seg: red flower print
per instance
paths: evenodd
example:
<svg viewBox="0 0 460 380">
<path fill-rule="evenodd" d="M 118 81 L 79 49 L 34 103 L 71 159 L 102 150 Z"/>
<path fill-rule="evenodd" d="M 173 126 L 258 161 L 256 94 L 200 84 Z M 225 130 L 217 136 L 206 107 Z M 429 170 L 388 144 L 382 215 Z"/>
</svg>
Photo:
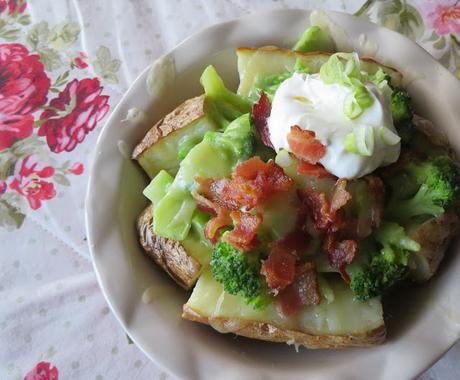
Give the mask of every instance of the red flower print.
<svg viewBox="0 0 460 380">
<path fill-rule="evenodd" d="M 88 67 L 88 65 L 85 60 L 86 60 L 87 56 L 84 52 L 79 52 L 77 56 L 73 59 L 72 64 L 74 66 L 80 69 L 84 69 L 84 68 Z"/>
<path fill-rule="evenodd" d="M 51 367 L 51 364 L 48 362 L 39 362 L 32 370 L 28 372 L 24 378 L 24 380 L 58 380 L 58 369 L 55 367 Z"/>
<path fill-rule="evenodd" d="M 84 165 L 80 162 L 75 162 L 68 170 L 69 172 L 75 175 L 80 175 L 83 173 L 84 169 Z"/>
<path fill-rule="evenodd" d="M 6 9 L 8 9 L 8 14 L 10 15 L 14 15 L 15 11 L 18 15 L 19 14 L 23 13 L 27 5 L 27 4 L 26 0 L 0 0 L 0 13 L 4 11 Z"/>
<path fill-rule="evenodd" d="M 28 137 L 32 132 L 33 124 L 34 120 L 31 114 L 34 112 L 46 102 L 46 98 L 50 85 L 50 81 L 45 72 L 43 64 L 39 61 L 39 56 L 35 54 L 30 54 L 26 47 L 20 44 L 0 44 L 0 151 L 11 146 L 15 139 L 22 139 Z"/>
<path fill-rule="evenodd" d="M 443 0 L 439 1 L 426 3 L 424 9 L 424 14 L 430 22 L 432 27 L 434 28 L 439 35 L 456 34 L 460 34 L 460 4 L 455 0 Z"/>
<path fill-rule="evenodd" d="M 6 189 L 7 189 L 7 185 L 5 181 L 1 180 L 0 181 L 0 195 L 4 193 L 5 193 Z"/>
<path fill-rule="evenodd" d="M 15 165 L 20 167 L 15 173 L 12 181 L 9 186 L 11 189 L 26 197 L 30 207 L 35 210 L 41 207 L 41 201 L 52 199 L 56 194 L 53 183 L 42 180 L 53 176 L 55 171 L 53 167 L 49 166 L 45 166 L 36 161 L 33 156 L 29 155 L 24 158 L 20 162 Z"/>
<path fill-rule="evenodd" d="M 50 107 L 43 112 L 40 116 L 42 123 L 38 132 L 38 136 L 46 136 L 47 143 L 51 151 L 58 153 L 64 151 L 71 152 L 78 144 L 82 142 L 88 133 L 94 129 L 97 124 L 109 111 L 108 96 L 101 95 L 103 88 L 97 78 L 86 78 L 80 81 L 75 79 L 68 83 L 63 91 L 54 99 L 49 103 Z"/>
</svg>

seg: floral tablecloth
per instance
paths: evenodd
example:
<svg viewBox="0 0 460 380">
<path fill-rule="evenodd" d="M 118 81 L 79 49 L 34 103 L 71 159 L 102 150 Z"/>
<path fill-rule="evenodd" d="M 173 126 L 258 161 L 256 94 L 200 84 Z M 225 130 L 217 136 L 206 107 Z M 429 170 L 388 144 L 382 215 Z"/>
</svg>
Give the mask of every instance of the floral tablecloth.
<svg viewBox="0 0 460 380">
<path fill-rule="evenodd" d="M 266 8 L 324 8 L 352 13 L 403 33 L 415 40 L 460 79 L 460 2 L 454 0 L 432 1 L 377 1 L 223 0 L 217 1 L 157 0 L 0 0 L 0 379 L 165 379 L 169 376 L 151 363 L 128 338 L 111 313 L 99 289 L 91 266 L 84 228 L 84 196 L 88 170 L 97 137 L 110 111 L 143 68 L 192 33 L 208 25 Z M 420 378 L 425 379 L 452 379 L 460 377 L 459 343 L 447 355 Z"/>
</svg>

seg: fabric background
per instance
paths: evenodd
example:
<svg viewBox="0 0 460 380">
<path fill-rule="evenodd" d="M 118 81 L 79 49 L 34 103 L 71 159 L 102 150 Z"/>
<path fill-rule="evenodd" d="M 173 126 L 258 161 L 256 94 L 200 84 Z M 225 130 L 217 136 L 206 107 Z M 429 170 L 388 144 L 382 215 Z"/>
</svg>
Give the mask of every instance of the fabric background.
<svg viewBox="0 0 460 380">
<path fill-rule="evenodd" d="M 2 122 L 0 117 L 0 142 L 7 147 L 0 152 L 0 379 L 32 379 L 39 372 L 47 379 L 166 379 L 171 377 L 160 370 L 130 341 L 111 313 L 100 291 L 92 268 L 86 243 L 84 221 L 84 199 L 89 165 L 96 140 L 106 118 L 108 108 L 112 109 L 139 73 L 156 58 L 193 33 L 209 25 L 262 9 L 275 8 L 321 8 L 353 13 L 402 32 L 416 40 L 455 74 L 459 76 L 460 7 L 456 1 L 375 1 L 223 0 L 219 1 L 153 0 L 0 0 L 0 45 L 4 50 L 7 44 L 20 43 L 28 49 L 30 55 L 37 54 L 45 65 L 43 70 L 50 79 L 47 101 L 34 111 L 17 111 L 26 123 L 25 114 L 34 116 L 33 131 L 17 135 L 15 145 L 9 145 L 7 136 L 2 134 Z M 75 116 L 82 118 L 89 112 L 93 118 L 84 119 L 79 128 L 80 137 L 52 129 L 52 118 L 70 117 L 68 108 L 56 114 L 56 103 L 49 103 L 72 84 L 78 86 Z M 419 379 L 452 379 L 460 377 L 459 343 Z M 82 120 L 59 119 L 69 128 Z M 90 109 L 77 97 L 86 94 Z M 57 146 L 49 143 L 48 139 L 57 138 Z M 0 67 L 5 64 L 0 49 Z M 45 112 L 55 113 L 48 120 Z M 448 12 L 448 18 L 442 18 L 442 12 Z M 0 115 L 3 111 L 0 96 Z M 22 140 L 24 147 L 16 147 Z M 13 185 L 16 178 L 20 186 Z"/>
</svg>

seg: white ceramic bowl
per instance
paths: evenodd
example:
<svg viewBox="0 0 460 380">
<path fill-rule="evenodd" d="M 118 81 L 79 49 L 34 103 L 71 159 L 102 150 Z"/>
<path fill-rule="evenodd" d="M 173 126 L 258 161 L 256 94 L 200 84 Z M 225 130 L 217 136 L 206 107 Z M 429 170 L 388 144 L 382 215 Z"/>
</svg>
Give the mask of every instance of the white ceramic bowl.
<svg viewBox="0 0 460 380">
<path fill-rule="evenodd" d="M 460 256 L 455 255 L 459 248 L 455 242 L 435 279 L 423 286 L 402 291 L 392 305 L 387 305 L 388 340 L 384 345 L 369 349 L 326 350 L 312 351 L 301 349 L 299 353 L 287 345 L 254 341 L 228 334 L 223 336 L 208 327 L 180 319 L 181 308 L 188 296 L 141 253 L 135 230 L 135 219 L 146 204 L 141 192 L 147 181 L 141 170 L 122 153 L 129 153 L 153 123 L 185 99 L 200 93 L 199 76 L 206 65 L 213 64 L 229 86 L 236 89 L 237 79 L 235 48 L 239 46 L 257 46 L 268 45 L 291 46 L 309 23 L 309 11 L 295 10 L 278 10 L 255 14 L 208 28 L 189 38 L 166 55 L 175 61 L 176 80 L 152 97 L 147 89 L 148 68 L 140 75 L 113 112 L 99 138 L 87 193 L 86 215 L 88 239 L 96 273 L 102 290 L 116 317 L 133 340 L 158 366 L 183 379 L 371 379 L 409 379 L 420 373 L 444 353 L 460 337 L 460 287 L 457 282 L 460 275 Z M 378 46 L 377 59 L 397 68 L 410 79 L 418 78 L 407 85 L 419 113 L 429 118 L 446 133 L 455 149 L 460 153 L 460 135 L 457 123 L 460 119 L 460 83 L 422 49 L 401 35 L 349 15 L 330 12 L 331 20 L 344 29 L 358 52 L 363 53 L 359 41 L 361 33 Z M 145 124 L 120 123 L 132 106 L 144 110 L 148 119 Z M 142 293 L 151 286 L 161 287 L 163 293 L 150 304 L 142 303 Z"/>
</svg>

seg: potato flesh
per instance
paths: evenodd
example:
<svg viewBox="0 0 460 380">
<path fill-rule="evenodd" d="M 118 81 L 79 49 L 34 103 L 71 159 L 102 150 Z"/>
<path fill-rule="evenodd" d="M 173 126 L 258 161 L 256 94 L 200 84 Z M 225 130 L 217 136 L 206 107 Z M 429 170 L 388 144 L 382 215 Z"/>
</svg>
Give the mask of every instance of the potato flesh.
<svg viewBox="0 0 460 380">
<path fill-rule="evenodd" d="M 209 270 L 205 270 L 198 281 L 187 304 L 191 308 L 203 317 L 212 318 L 230 318 L 249 320 L 268 323 L 280 328 L 294 330 L 317 335 L 326 334 L 352 334 L 370 331 L 383 325 L 382 308 L 379 297 L 363 302 L 354 300 L 351 290 L 340 280 L 329 282 L 335 296 L 332 302 L 323 301 L 319 306 L 307 307 L 293 317 L 285 317 L 279 314 L 274 304 L 269 305 L 265 310 L 255 310 L 250 306 L 246 305 L 243 299 L 238 296 L 231 295 L 223 291 L 223 286 L 214 280 Z"/>
<path fill-rule="evenodd" d="M 238 68 L 240 83 L 238 90 L 238 95 L 248 96 L 252 87 L 258 76 L 263 76 L 279 74 L 289 71 L 290 72 L 294 70 L 294 66 L 297 58 L 300 58 L 305 65 L 310 68 L 312 73 L 317 73 L 322 65 L 330 56 L 325 53 L 300 53 L 285 49 L 271 49 L 263 48 L 257 49 L 241 48 L 237 50 L 238 62 Z M 376 72 L 380 67 L 391 76 L 393 85 L 399 86 L 401 82 L 401 75 L 396 71 L 380 65 L 372 61 L 361 61 L 361 66 L 363 70 L 371 74 Z"/>
<path fill-rule="evenodd" d="M 207 131 L 216 130 L 214 123 L 208 117 L 204 116 L 193 122 L 189 125 L 173 132 L 162 138 L 142 153 L 138 160 L 142 168 L 146 171 L 151 179 L 162 169 L 166 170 L 170 175 L 175 176 L 179 167 L 180 161 L 178 157 L 178 152 L 180 147 L 183 142 L 189 139 L 196 139 L 199 143 Z"/>
</svg>

